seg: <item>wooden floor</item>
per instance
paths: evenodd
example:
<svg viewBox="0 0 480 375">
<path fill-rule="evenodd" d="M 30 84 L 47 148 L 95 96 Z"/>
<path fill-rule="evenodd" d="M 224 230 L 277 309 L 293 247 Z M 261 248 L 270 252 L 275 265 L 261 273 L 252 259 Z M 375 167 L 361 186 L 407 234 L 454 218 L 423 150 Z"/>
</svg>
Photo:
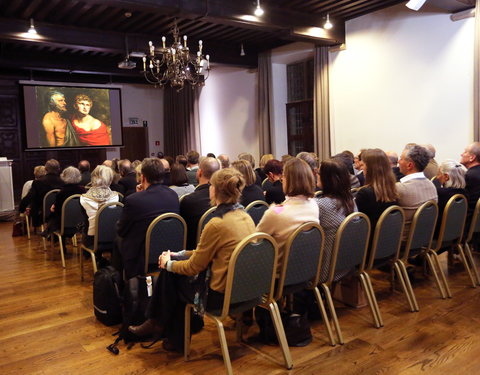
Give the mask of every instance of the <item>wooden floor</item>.
<svg viewBox="0 0 480 375">
<path fill-rule="evenodd" d="M 192 338 L 192 361 L 185 363 L 180 355 L 164 352 L 159 344 L 149 350 L 143 349 L 137 344 L 130 350 L 120 345 L 120 354 L 116 357 L 105 349 L 112 342 L 115 329 L 104 326 L 93 317 L 91 272 L 84 282 L 80 282 L 78 261 L 75 255 L 67 260 L 67 270 L 62 269 L 58 253 L 55 260 L 51 260 L 50 253 L 45 253 L 37 235 L 29 241 L 24 237 L 11 238 L 11 223 L 0 223 L 0 374 L 39 374 L 92 374 L 96 375 L 115 374 L 224 374 L 224 369 L 216 332 L 212 323 L 208 321 L 204 330 Z M 432 280 L 422 280 L 414 285 L 420 308 L 420 313 L 409 313 L 404 296 L 400 292 L 390 293 L 388 284 L 379 279 L 373 280 L 385 324 L 384 328 L 374 329 L 368 308 L 359 309 L 347 308 L 338 303 L 338 311 L 346 345 L 333 347 L 328 345 L 325 331 L 321 321 L 313 324 L 314 341 L 305 348 L 291 348 L 295 368 L 289 371 L 281 366 L 281 354 L 277 347 L 258 345 L 254 349 L 234 342 L 234 332 L 232 322 L 227 323 L 227 335 L 235 374 L 389 374 L 480 374 L 480 289 L 468 286 L 466 274 L 460 267 L 447 275 L 453 294 L 452 300 L 441 300 Z M 254 334 L 257 329 L 251 328 L 249 334 Z"/>
</svg>

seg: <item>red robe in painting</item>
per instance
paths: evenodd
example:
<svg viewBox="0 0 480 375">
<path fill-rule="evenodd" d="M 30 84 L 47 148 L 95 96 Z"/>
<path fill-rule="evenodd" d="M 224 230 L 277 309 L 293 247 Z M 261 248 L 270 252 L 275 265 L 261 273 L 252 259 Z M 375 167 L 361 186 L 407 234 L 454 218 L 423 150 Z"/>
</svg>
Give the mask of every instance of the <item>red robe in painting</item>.
<svg viewBox="0 0 480 375">
<path fill-rule="evenodd" d="M 110 136 L 109 136 L 107 127 L 102 121 L 100 127 L 92 131 L 86 131 L 76 125 L 76 120 L 72 118 L 72 124 L 77 134 L 79 140 L 83 145 L 90 146 L 94 146 L 111 145 Z"/>
</svg>

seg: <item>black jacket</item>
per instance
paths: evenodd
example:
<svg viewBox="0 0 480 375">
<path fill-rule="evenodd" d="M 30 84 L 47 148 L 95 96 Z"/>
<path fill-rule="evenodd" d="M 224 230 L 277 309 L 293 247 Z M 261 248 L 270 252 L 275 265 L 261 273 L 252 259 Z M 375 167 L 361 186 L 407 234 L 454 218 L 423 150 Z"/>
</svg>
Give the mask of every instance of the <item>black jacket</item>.
<svg viewBox="0 0 480 375">
<path fill-rule="evenodd" d="M 136 178 L 136 172 L 132 171 L 118 181 L 119 189 L 118 191 L 126 197 L 131 194 L 136 192 L 137 181 Z"/>
<path fill-rule="evenodd" d="M 194 192 L 187 195 L 183 198 L 180 204 L 180 214 L 186 222 L 187 226 L 187 249 L 191 250 L 196 248 L 196 240 L 198 223 L 202 215 L 211 207 L 209 195 L 209 184 L 204 184 L 197 186 Z"/>
<path fill-rule="evenodd" d="M 285 199 L 285 196 L 283 190 L 282 181 L 278 180 L 273 183 L 271 187 L 266 190 L 265 199 L 268 204 L 274 203 L 278 204 L 282 203 Z"/>
<path fill-rule="evenodd" d="M 265 201 L 265 196 L 261 187 L 254 183 L 254 184 L 245 187 L 243 191 L 240 199 L 240 203 L 245 207 L 252 202 L 258 200 Z"/>
</svg>

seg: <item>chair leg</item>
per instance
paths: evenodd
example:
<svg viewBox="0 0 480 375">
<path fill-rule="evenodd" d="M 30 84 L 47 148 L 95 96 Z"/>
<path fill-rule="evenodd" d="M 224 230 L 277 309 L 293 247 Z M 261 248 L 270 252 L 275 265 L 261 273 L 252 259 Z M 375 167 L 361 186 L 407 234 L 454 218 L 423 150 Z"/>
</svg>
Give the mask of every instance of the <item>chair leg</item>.
<svg viewBox="0 0 480 375">
<path fill-rule="evenodd" d="M 379 328 L 383 327 L 383 322 L 374 291 L 369 276 L 365 271 L 359 275 L 361 283 L 367 298 L 374 321 L 375 328 Z"/>
<path fill-rule="evenodd" d="M 61 235 L 58 235 L 59 244 L 61 257 L 62 263 L 62 267 L 65 268 L 66 268 L 65 261 L 64 251 L 63 240 Z M 53 239 L 53 236 L 52 237 Z"/>
<path fill-rule="evenodd" d="M 321 286 L 324 291 L 328 308 L 329 308 L 334 324 L 335 328 L 337 334 L 338 342 L 343 345 L 344 343 L 343 336 L 340 327 L 331 295 L 329 287 L 325 284 L 322 283 Z"/>
<path fill-rule="evenodd" d="M 185 326 L 184 333 L 184 360 L 187 361 L 189 360 L 190 348 L 191 340 L 190 329 L 191 311 L 192 305 L 190 304 L 186 304 L 185 309 L 185 319 L 184 328 Z"/>
<path fill-rule="evenodd" d="M 277 338 L 281 348 L 285 363 L 285 367 L 289 370 L 293 367 L 293 364 L 284 329 L 279 309 L 277 303 L 273 300 L 268 306 L 272 320 L 274 324 L 275 329 Z"/>
<path fill-rule="evenodd" d="M 83 245 L 80 249 L 80 273 L 81 281 L 85 280 L 84 279 L 83 270 L 84 267 L 83 266 L 83 259 L 84 261 L 83 254 L 83 249 L 84 251 Z"/>
<path fill-rule="evenodd" d="M 77 247 L 78 245 L 77 240 L 77 236 L 75 233 L 72 238 L 72 243 L 74 247 Z"/>
<path fill-rule="evenodd" d="M 414 304 L 409 290 L 406 284 L 406 282 L 402 273 L 402 271 L 401 267 L 398 263 L 404 264 L 399 260 L 397 260 L 394 264 L 394 270 L 397 277 L 400 282 L 400 284 L 405 295 L 410 308 L 410 311 L 413 312 L 417 311 Z M 410 287 L 411 289 L 411 285 L 410 283 Z"/>
<path fill-rule="evenodd" d="M 30 222 L 29 215 L 25 215 L 25 219 L 27 232 L 27 237 L 29 241 L 31 239 L 30 230 Z"/>
<path fill-rule="evenodd" d="M 470 247 L 468 243 L 465 243 L 464 250 L 465 253 L 469 261 L 474 274 L 477 281 L 477 284 L 480 285 L 480 276 L 479 274 L 472 255 Z"/>
<path fill-rule="evenodd" d="M 230 359 L 225 333 L 224 329 L 223 324 L 219 319 L 214 316 L 211 316 L 216 324 L 220 342 L 225 367 L 227 375 L 233 375 L 233 372 Z"/>
<path fill-rule="evenodd" d="M 432 256 L 430 252 L 426 252 L 426 258 L 428 262 L 433 274 L 437 284 L 437 286 L 440 292 L 441 296 L 442 299 L 446 299 L 446 294 L 443 286 L 439 278 L 436 267 L 436 263 L 432 260 Z"/>
<path fill-rule="evenodd" d="M 319 291 L 318 287 L 315 286 L 314 291 L 313 289 L 322 317 L 322 319 L 324 323 L 330 342 L 331 346 L 335 346 L 336 344 L 333 334 L 329 319 L 326 312 L 324 304 Z"/>
<path fill-rule="evenodd" d="M 47 251 L 46 242 L 45 236 L 44 238 L 42 235 L 42 239 L 44 251 Z M 44 224 L 41 224 L 41 233 L 44 233 L 42 232 L 46 229 L 45 228 Z"/>
<path fill-rule="evenodd" d="M 93 270 L 94 275 L 97 271 L 96 257 L 94 252 L 92 252 L 90 253 L 91 257 Z"/>
<path fill-rule="evenodd" d="M 461 244 L 457 244 L 457 248 L 459 252 L 462 262 L 468 274 L 472 284 L 473 288 L 476 288 L 476 282 L 470 269 L 465 253 Z"/>
</svg>

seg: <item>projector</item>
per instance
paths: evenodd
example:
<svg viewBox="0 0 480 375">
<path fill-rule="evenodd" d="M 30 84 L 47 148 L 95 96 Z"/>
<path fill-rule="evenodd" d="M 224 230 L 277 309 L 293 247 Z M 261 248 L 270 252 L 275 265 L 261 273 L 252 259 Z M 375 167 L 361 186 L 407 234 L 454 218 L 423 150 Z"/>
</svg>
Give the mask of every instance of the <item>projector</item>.
<svg viewBox="0 0 480 375">
<path fill-rule="evenodd" d="M 118 68 L 123 69 L 133 69 L 136 67 L 136 63 L 132 61 L 129 60 L 128 55 L 124 60 L 118 63 Z"/>
</svg>

